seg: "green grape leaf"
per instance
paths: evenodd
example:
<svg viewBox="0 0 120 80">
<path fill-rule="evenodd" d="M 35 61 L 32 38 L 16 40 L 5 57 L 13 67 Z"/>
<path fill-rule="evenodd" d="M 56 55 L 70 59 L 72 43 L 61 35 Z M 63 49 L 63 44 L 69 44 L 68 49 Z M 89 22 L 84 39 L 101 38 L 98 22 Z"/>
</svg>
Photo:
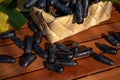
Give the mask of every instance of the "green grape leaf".
<svg viewBox="0 0 120 80">
<path fill-rule="evenodd" d="M 120 4 L 120 0 L 101 0 L 104 1 L 110 1 L 115 2 Z"/>
<path fill-rule="evenodd" d="M 3 5 L 7 5 L 11 3 L 13 0 L 4 0 L 2 3 Z"/>
<path fill-rule="evenodd" d="M 25 24 L 26 20 L 26 18 L 19 12 L 14 9 L 15 10 L 11 9 L 13 10 L 7 8 L 4 6 L 0 4 L 0 11 L 1 11 L 7 14 L 9 17 L 8 21 L 14 28 L 19 29 Z"/>
</svg>

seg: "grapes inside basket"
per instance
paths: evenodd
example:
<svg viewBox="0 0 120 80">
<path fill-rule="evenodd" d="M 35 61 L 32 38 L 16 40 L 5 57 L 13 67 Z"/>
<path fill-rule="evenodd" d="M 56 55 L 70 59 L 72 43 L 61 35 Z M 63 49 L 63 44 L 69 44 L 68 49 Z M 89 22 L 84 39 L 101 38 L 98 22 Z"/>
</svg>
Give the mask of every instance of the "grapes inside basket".
<svg viewBox="0 0 120 80">
<path fill-rule="evenodd" d="M 36 0 L 30 1 L 32 0 L 26 0 L 25 4 L 24 5 L 25 8 L 30 8 L 30 14 L 34 22 L 39 28 L 43 34 L 47 39 L 49 42 L 54 43 L 63 39 L 69 37 L 87 29 L 100 23 L 109 19 L 111 15 L 112 5 L 113 4 L 109 1 L 105 1 L 105 2 L 98 0 L 43 0 Z"/>
</svg>

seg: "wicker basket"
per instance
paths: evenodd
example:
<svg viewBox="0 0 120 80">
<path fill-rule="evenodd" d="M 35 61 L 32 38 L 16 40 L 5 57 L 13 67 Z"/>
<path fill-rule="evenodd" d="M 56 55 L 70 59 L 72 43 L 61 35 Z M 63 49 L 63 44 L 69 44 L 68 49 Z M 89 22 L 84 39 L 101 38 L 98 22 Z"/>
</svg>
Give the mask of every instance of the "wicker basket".
<svg viewBox="0 0 120 80">
<path fill-rule="evenodd" d="M 90 6 L 87 18 L 84 19 L 84 23 L 80 24 L 78 24 L 74 22 L 73 21 L 73 15 L 70 15 L 56 18 L 40 9 L 33 7 L 30 12 L 30 14 L 32 17 L 34 21 L 39 27 L 42 32 L 46 37 L 49 42 L 54 43 L 65 38 L 73 35 L 80 32 L 85 30 L 100 23 L 109 19 L 111 15 L 112 5 L 113 4 L 109 1 L 105 1 L 107 2 L 101 2 L 94 4 Z"/>
</svg>

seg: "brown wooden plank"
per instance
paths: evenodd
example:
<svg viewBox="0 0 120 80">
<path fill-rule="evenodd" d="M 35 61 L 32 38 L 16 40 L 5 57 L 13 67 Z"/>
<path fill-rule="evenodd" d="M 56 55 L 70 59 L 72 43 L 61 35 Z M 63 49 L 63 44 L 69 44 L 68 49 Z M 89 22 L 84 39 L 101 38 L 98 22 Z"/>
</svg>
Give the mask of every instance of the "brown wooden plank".
<svg viewBox="0 0 120 80">
<path fill-rule="evenodd" d="M 92 75 L 79 79 L 76 80 L 120 80 L 120 68 L 119 67 L 114 69 L 113 69 L 103 72 Z"/>
<path fill-rule="evenodd" d="M 91 58 L 89 56 L 89 58 L 77 60 L 78 61 L 78 65 L 73 67 L 65 67 L 65 69 L 63 73 L 56 73 L 51 71 L 47 69 L 44 69 L 33 72 L 19 76 L 17 76 L 6 80 L 57 80 L 55 79 L 60 80 L 69 80 L 73 79 L 87 75 L 98 72 L 104 70 L 112 68 L 116 66 L 120 66 L 120 61 L 119 57 L 120 59 L 120 54 L 117 54 L 116 56 L 106 54 L 106 56 L 107 56 L 113 60 L 115 61 L 115 65 L 111 66 L 108 66 L 101 63 L 97 62 Z M 120 51 L 118 52 L 120 53 Z"/>
<path fill-rule="evenodd" d="M 99 38 L 100 38 L 102 33 L 106 33 L 106 35 L 108 31 L 117 31 L 115 32 L 119 31 L 120 33 L 120 27 L 119 29 L 120 21 L 117 22 L 101 26 L 91 28 L 85 31 L 79 33 L 71 37 L 65 39 L 59 42 L 70 41 L 71 40 L 81 42 L 92 40 Z M 23 52 L 23 50 L 19 48 L 14 44 L 9 44 L 11 45 L 1 46 L 0 49 L 0 54 L 6 54 L 11 55 L 16 57 L 20 56 Z M 23 39 L 23 35 L 27 34 L 28 31 L 29 35 L 32 35 L 32 32 L 27 28 L 25 29 L 20 31 L 18 35 L 22 37 Z M 41 46 L 44 48 L 45 43 L 47 43 L 46 39 L 44 37 L 41 44 Z"/>
<path fill-rule="evenodd" d="M 119 25 L 118 25 L 119 23 L 118 22 L 110 24 L 113 25 L 114 24 L 115 25 L 116 24 L 116 26 L 114 26 L 114 28 L 112 28 L 110 27 L 110 30 L 117 31 L 119 30 L 119 27 L 118 27 Z M 19 50 L 17 50 L 17 48 L 13 49 L 17 51 L 14 51 L 15 52 L 14 55 L 10 53 L 10 54 L 14 56 L 16 54 L 16 52 L 18 52 L 16 56 L 19 54 L 20 55 L 22 53 L 22 51 L 21 52 Z M 89 45 L 91 45 L 91 48 L 94 45 L 94 43 L 91 43 L 89 42 L 89 43 L 86 43 L 88 47 Z M 97 33 L 91 34 L 93 37 L 92 38 L 96 38 L 97 36 L 94 37 L 95 34 L 97 34 Z M 105 28 L 103 29 L 103 32 L 105 30 L 106 31 L 107 29 L 106 29 L 106 26 L 104 26 Z M 86 39 L 89 39 L 89 37 L 91 38 L 90 34 L 89 36 L 88 35 Z M 76 40 L 78 39 L 78 40 L 81 40 L 80 38 L 76 37 Z M 71 40 L 75 39 L 74 37 L 76 36 L 73 36 L 73 38 L 71 38 Z M 12 51 L 9 51 L 5 53 L 12 52 Z M 83 37 L 81 37 L 84 40 L 84 36 Z M 98 40 L 98 42 L 103 42 Z M 96 49 L 96 52 L 98 51 L 98 49 Z M 12 48 L 8 50 L 12 50 Z M 3 50 L 3 51 L 7 51 L 7 50 Z M 13 75 L 17 75 L 17 74 L 13 74 Z M 42 45 L 45 45 L 42 43 Z M 92 33 L 93 31 L 90 32 Z M 102 25 L 101 27 L 103 27 Z M 115 27 L 117 27 L 116 29 Z M 1 51 L 2 49 L 0 49 Z M 103 43 L 104 43 L 104 40 Z M 108 27 L 108 26 L 107 26 Z M 92 28 L 91 28 L 92 29 Z M 108 28 L 109 29 L 109 28 Z M 96 31 L 97 32 L 97 31 Z M 79 35 L 78 36 L 79 36 Z M 100 36 L 100 35 L 99 36 Z M 15 45 L 14 45 L 15 46 Z M 19 49 L 19 48 L 18 48 Z M 95 48 L 94 48 L 95 49 Z M 2 52 L 1 52 L 2 53 Z M 18 73 L 19 74 L 19 73 Z"/>
<path fill-rule="evenodd" d="M 8 55 L 12 56 L 17 57 L 21 56 L 24 52 L 23 49 L 22 49 L 18 47 L 14 44 L 10 44 L 8 45 L 0 46 L 0 55 L 3 54 L 4 55 Z M 40 47 L 41 45 L 44 50 L 44 46 L 47 41 L 46 42 L 46 38 L 45 40 L 43 37 L 42 42 L 44 42 L 40 44 Z"/>
<path fill-rule="evenodd" d="M 37 55 L 37 59 L 27 68 L 23 68 L 19 65 L 18 60 L 20 59 L 17 58 L 15 63 L 11 64 L 5 63 L 0 63 L 0 68 L 1 66 L 0 70 L 1 74 L 0 75 L 0 79 L 3 79 L 5 76 L 8 77 L 19 74 L 29 72 L 40 69 L 44 68 L 43 67 L 43 65 L 42 64 L 44 60 L 40 58 L 39 59 Z M 40 65 L 39 66 L 39 64 L 40 64 Z"/>
<path fill-rule="evenodd" d="M 31 35 L 29 36 L 33 35 L 33 32 L 28 28 L 23 28 L 25 29 L 16 30 L 16 36 L 22 39 L 23 39 L 25 35 Z M 11 39 L 4 39 L 6 40 L 1 40 L 0 42 L 0 46 L 8 44 L 13 43 Z"/>
<path fill-rule="evenodd" d="M 13 56 L 16 57 L 18 57 L 24 53 L 22 49 L 18 48 L 15 44 L 8 44 L 10 45 L 2 46 L 0 48 L 0 54 Z"/>
<path fill-rule="evenodd" d="M 34 64 L 32 64 L 32 67 L 27 69 L 27 70 L 28 71 L 24 72 L 23 71 L 24 70 L 18 68 L 21 68 L 17 66 L 19 65 L 17 63 L 13 64 L 14 65 L 9 64 L 3 65 L 5 64 L 0 64 L 0 67 L 1 65 L 0 72 L 3 74 L 0 74 L 0 79 L 1 79 L 5 78 L 10 77 L 21 74 L 32 71 L 39 69 L 44 68 L 43 65 L 43 63 L 41 62 L 39 64 L 34 62 Z M 102 63 L 99 63 L 90 58 L 85 58 L 87 59 L 82 59 L 78 60 L 80 66 L 82 65 L 82 66 L 82 70 L 85 66 L 85 70 L 84 68 L 85 71 L 81 71 L 84 72 L 84 75 L 87 73 L 95 72 L 97 70 L 99 70 L 99 66 L 97 69 L 95 65 L 96 65 L 100 64 L 99 65 L 101 69 L 112 68 L 109 66 L 103 65 L 105 66 L 100 65 Z M 108 43 L 106 43 L 107 42 L 103 39 L 99 39 L 97 40 L 91 41 L 80 44 L 82 45 L 86 45 L 84 46 L 92 47 L 96 53 L 102 53 L 102 51 L 101 51 L 97 48 L 96 47 L 94 44 L 96 42 L 105 43 L 108 45 L 111 45 Z M 117 57 L 120 56 L 120 54 L 116 55 L 112 56 L 114 55 L 108 55 L 106 56 L 112 57 L 115 62 L 116 62 L 118 63 L 113 66 L 115 66 L 120 65 L 120 62 Z M 85 64 L 87 64 L 85 63 L 95 64 L 89 69 L 92 71 L 87 71 L 86 70 L 88 67 L 87 68 Z M 73 67 L 71 67 L 75 70 L 77 70 L 78 69 L 79 71 L 78 66 L 77 68 Z M 77 75 L 77 77 L 82 76 L 79 72 L 78 74 L 80 75 Z M 16 71 L 16 70 L 22 70 L 22 71 L 17 72 L 13 72 Z M 95 66 L 96 70 L 94 72 L 94 69 L 92 67 Z M 68 74 L 70 71 L 70 69 L 68 73 L 67 73 L 66 69 L 65 68 L 66 73 Z M 39 59 L 41 61 L 43 61 L 40 57 Z M 8 68 L 7 66 L 12 66 Z M 47 70 L 45 70 L 41 71 L 43 72 Z M 40 67 L 37 66 L 38 64 L 39 66 Z M 6 68 L 3 67 L 6 66 Z M 8 70 L 9 73 L 7 73 Z M 49 76 L 49 74 L 46 75 Z M 115 61 L 114 59 L 115 57 Z M 84 64 L 83 66 L 82 64 L 83 64 Z M 69 67 L 65 67 L 67 68 Z M 46 71 L 48 71 L 49 72 L 49 70 Z M 71 74 L 70 76 L 72 76 Z M 51 70 L 50 72 L 51 73 Z"/>
</svg>

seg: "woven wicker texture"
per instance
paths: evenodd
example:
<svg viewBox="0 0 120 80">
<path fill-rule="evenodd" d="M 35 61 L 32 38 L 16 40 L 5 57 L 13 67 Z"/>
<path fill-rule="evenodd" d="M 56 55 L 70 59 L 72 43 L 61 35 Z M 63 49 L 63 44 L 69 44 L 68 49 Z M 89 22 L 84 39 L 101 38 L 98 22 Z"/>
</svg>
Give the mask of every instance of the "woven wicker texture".
<svg viewBox="0 0 120 80">
<path fill-rule="evenodd" d="M 88 16 L 85 18 L 83 23 L 81 24 L 76 24 L 78 23 L 74 22 L 74 18 L 73 15 L 71 15 L 55 18 L 51 15 L 47 13 L 40 9 L 33 7 L 30 12 L 30 14 L 32 17 L 34 21 L 39 27 L 42 32 L 46 37 L 49 42 L 54 43 L 67 37 L 71 36 L 87 29 L 100 23 L 109 19 L 111 15 L 112 5 L 113 4 L 109 1 L 105 1 L 107 2 L 101 2 L 94 4 L 91 5 L 89 9 Z"/>
</svg>

